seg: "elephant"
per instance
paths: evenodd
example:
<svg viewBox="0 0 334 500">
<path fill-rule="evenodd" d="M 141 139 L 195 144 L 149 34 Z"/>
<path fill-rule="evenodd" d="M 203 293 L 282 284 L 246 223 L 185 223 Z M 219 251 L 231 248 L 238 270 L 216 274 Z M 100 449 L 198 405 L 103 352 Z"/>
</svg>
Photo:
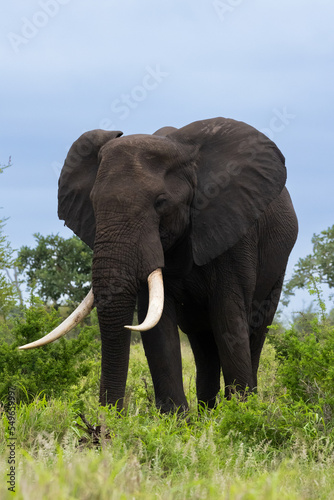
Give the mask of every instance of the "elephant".
<svg viewBox="0 0 334 500">
<path fill-rule="evenodd" d="M 99 404 L 123 408 L 129 360 L 131 327 L 140 331 L 153 382 L 156 406 L 163 412 L 187 411 L 188 405 L 183 386 L 179 328 L 188 335 L 196 366 L 196 386 L 198 405 L 215 408 L 222 371 L 227 399 L 234 392 L 256 391 L 258 366 L 268 326 L 272 323 L 278 304 L 288 259 L 297 237 L 298 222 L 286 184 L 285 158 L 279 149 L 268 137 L 244 122 L 219 117 L 196 121 L 181 128 L 164 127 L 152 134 L 137 134 L 125 136 L 119 131 L 92 130 L 81 135 L 70 148 L 59 179 L 58 214 L 60 219 L 93 250 L 92 291 L 62 329 L 22 348 L 31 348 L 52 341 L 62 335 L 82 318 L 93 305 L 97 307 L 102 351 Z M 140 326 L 130 327 L 137 302 Z"/>
</svg>

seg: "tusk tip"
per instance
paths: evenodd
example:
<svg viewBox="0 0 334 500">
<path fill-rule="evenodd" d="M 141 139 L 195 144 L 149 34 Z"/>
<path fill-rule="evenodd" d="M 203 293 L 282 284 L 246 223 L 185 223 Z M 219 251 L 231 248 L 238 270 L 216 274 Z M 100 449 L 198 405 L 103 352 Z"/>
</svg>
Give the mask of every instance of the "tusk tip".
<svg viewBox="0 0 334 500">
<path fill-rule="evenodd" d="M 142 332 L 147 331 L 151 329 L 156 325 L 152 324 L 147 324 L 143 323 L 140 325 L 126 325 L 123 327 L 131 331 Z"/>
<path fill-rule="evenodd" d="M 38 345 L 36 346 L 35 341 L 35 342 L 34 342 L 21 346 L 18 347 L 18 350 L 28 350 L 34 348 L 34 347 L 38 347 Z"/>
<path fill-rule="evenodd" d="M 147 331 L 152 329 L 155 325 L 153 322 L 152 324 L 150 323 L 146 324 L 146 322 L 139 325 L 125 325 L 124 328 L 125 328 L 132 331 L 141 332 Z"/>
</svg>

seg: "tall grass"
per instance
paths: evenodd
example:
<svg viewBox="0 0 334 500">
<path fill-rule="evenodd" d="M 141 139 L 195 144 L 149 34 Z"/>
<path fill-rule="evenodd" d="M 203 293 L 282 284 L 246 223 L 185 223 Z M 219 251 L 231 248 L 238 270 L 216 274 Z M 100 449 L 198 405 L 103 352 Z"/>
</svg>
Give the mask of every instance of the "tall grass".
<svg viewBox="0 0 334 500">
<path fill-rule="evenodd" d="M 183 348 L 185 384 L 191 406 L 190 414 L 185 418 L 160 415 L 149 401 L 153 399 L 153 389 L 142 347 L 138 344 L 132 346 L 127 395 L 127 408 L 120 417 L 115 411 L 98 408 L 95 388 L 98 378 L 91 381 L 94 391 L 87 391 L 84 401 L 73 398 L 48 400 L 41 396 L 29 404 L 19 403 L 16 413 L 16 439 L 17 474 L 15 498 L 36 500 L 49 498 L 66 499 L 212 499 L 216 498 L 237 499 L 334 499 L 334 436 L 331 422 L 324 422 L 320 407 L 310 406 L 302 400 L 295 401 L 277 381 L 278 363 L 273 345 L 266 345 L 261 362 L 259 395 L 250 396 L 247 402 L 240 402 L 237 397 L 227 402 L 223 398 L 215 410 L 197 413 L 194 383 L 195 374 L 191 351 L 185 342 Z M 75 424 L 84 425 L 79 416 L 83 408 L 88 422 L 102 425 L 102 438 L 99 446 L 89 441 L 80 444 L 79 438 L 84 434 Z M 6 476 L 8 452 L 6 446 L 8 424 L 4 413 L 0 432 L 1 476 Z M 4 480 L 0 486 L 0 499 L 13 497 Z"/>
</svg>

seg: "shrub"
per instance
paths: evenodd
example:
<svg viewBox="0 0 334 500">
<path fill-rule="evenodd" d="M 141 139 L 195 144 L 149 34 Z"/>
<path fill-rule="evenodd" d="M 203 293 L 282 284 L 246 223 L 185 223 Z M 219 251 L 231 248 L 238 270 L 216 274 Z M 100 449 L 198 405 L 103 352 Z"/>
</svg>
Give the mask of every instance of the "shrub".
<svg viewBox="0 0 334 500">
<path fill-rule="evenodd" d="M 301 400 L 312 405 L 321 405 L 327 422 L 332 419 L 334 408 L 334 326 L 316 314 L 309 320 L 304 330 L 299 330 L 293 325 L 286 331 L 278 335 L 272 334 L 268 336 L 269 342 L 274 345 L 279 363 L 277 374 L 277 381 L 284 386 L 295 401 Z"/>
<path fill-rule="evenodd" d="M 30 307 L 25 307 L 23 311 L 23 318 L 16 318 L 11 333 L 11 345 L 2 339 L 0 343 L 0 399 L 5 402 L 9 387 L 15 387 L 17 402 L 24 400 L 30 401 L 37 394 L 44 392 L 47 397 L 65 395 L 75 391 L 81 393 L 86 387 L 80 380 L 84 377 L 88 377 L 92 367 L 92 359 L 98 355 L 100 347 L 96 339 L 98 331 L 96 326 L 86 326 L 82 328 L 76 338 L 70 339 L 62 338 L 55 342 L 46 346 L 26 351 L 19 351 L 18 346 L 31 342 L 41 337 L 53 329 L 60 321 L 60 314 L 52 308 L 49 312 L 39 299 L 32 295 Z M 8 340 L 8 329 L 6 335 Z"/>
</svg>

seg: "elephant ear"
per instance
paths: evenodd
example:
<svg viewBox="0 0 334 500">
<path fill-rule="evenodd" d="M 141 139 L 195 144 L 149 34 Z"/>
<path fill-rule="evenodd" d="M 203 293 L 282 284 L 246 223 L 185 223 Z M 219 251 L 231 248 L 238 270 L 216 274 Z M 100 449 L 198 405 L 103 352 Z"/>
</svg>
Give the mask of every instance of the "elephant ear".
<svg viewBox="0 0 334 500">
<path fill-rule="evenodd" d="M 99 165 L 98 155 L 101 147 L 109 141 L 121 136 L 123 132 L 117 131 L 94 130 L 85 133 L 78 138 L 73 144 L 69 151 L 60 175 L 58 186 L 58 215 L 60 219 L 64 220 L 66 225 L 89 246 L 93 249 L 95 237 L 95 216 L 90 198 L 90 194 L 96 177 Z"/>
<path fill-rule="evenodd" d="M 216 118 L 195 122 L 168 135 L 169 138 L 198 147 L 198 153 L 195 167 L 197 171 L 197 183 L 192 208 L 192 231 L 191 235 L 194 261 L 197 265 L 204 265 L 236 244 L 247 232 L 268 206 L 280 193 L 285 185 L 286 177 L 285 159 L 275 144 L 260 132 L 245 123 L 223 118 Z"/>
</svg>

